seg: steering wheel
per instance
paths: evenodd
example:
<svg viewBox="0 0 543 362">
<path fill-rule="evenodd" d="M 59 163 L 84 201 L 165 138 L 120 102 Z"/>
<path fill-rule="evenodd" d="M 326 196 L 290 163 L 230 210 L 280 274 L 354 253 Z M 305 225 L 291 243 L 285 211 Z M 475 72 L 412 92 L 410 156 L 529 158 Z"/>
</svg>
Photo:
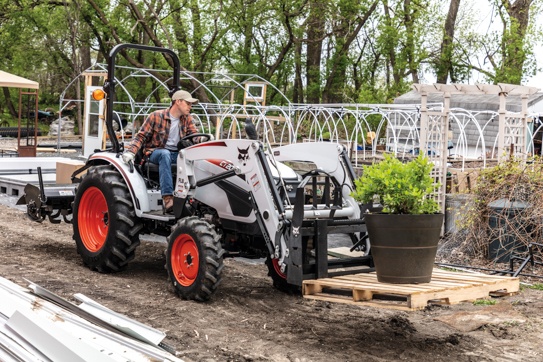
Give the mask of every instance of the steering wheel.
<svg viewBox="0 0 543 362">
<path fill-rule="evenodd" d="M 214 139 L 213 135 L 204 133 L 193 133 L 191 134 L 190 134 L 180 139 L 183 140 L 188 140 L 192 142 L 194 144 L 193 139 L 199 137 L 205 138 L 206 139 L 200 141 L 202 142 L 206 142 Z"/>
</svg>

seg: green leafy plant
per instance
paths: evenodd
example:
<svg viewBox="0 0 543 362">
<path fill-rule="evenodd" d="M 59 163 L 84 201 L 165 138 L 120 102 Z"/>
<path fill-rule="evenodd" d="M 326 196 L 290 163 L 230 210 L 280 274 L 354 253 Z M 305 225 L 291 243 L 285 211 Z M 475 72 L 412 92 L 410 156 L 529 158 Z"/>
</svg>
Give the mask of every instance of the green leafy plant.
<svg viewBox="0 0 543 362">
<path fill-rule="evenodd" d="M 433 165 L 427 158 L 421 155 L 407 163 L 403 163 L 391 155 L 385 155 L 384 161 L 364 167 L 363 175 L 355 181 L 356 188 L 351 195 L 358 201 L 364 203 L 372 202 L 377 194 L 384 213 L 399 214 L 427 214 L 439 212 L 439 205 L 431 196 L 437 186 L 430 174 Z"/>
</svg>

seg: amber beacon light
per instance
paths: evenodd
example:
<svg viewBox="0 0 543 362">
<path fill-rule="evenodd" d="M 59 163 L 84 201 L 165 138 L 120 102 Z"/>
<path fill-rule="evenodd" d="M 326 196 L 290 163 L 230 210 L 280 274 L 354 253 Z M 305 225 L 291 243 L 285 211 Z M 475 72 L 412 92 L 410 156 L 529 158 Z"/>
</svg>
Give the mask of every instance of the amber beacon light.
<svg viewBox="0 0 543 362">
<path fill-rule="evenodd" d="M 92 92 L 92 98 L 97 101 L 100 101 L 104 99 L 106 94 L 105 93 L 103 89 L 97 89 Z"/>
</svg>

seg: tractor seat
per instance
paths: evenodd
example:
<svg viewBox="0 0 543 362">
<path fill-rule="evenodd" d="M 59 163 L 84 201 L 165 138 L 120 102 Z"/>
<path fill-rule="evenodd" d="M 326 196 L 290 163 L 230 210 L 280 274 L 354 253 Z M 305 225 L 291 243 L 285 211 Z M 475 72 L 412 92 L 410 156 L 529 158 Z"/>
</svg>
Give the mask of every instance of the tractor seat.
<svg viewBox="0 0 543 362">
<path fill-rule="evenodd" d="M 149 159 L 150 153 L 145 155 L 144 155 L 142 150 L 140 149 L 137 154 L 134 161 L 135 165 L 137 165 L 140 172 L 143 176 L 148 178 L 158 183 L 159 181 L 159 165 L 151 162 Z M 177 169 L 176 164 L 172 164 L 171 167 L 173 179 L 175 182 Z"/>
</svg>

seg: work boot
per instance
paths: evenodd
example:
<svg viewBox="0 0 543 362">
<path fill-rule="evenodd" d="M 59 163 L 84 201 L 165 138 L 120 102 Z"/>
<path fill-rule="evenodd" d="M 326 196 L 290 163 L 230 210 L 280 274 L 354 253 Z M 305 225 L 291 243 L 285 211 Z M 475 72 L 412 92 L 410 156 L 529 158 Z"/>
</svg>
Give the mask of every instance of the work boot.
<svg viewBox="0 0 543 362">
<path fill-rule="evenodd" d="M 161 198 L 163 198 L 163 203 L 164 213 L 171 213 L 173 210 L 173 196 L 171 195 L 165 195 Z"/>
</svg>

